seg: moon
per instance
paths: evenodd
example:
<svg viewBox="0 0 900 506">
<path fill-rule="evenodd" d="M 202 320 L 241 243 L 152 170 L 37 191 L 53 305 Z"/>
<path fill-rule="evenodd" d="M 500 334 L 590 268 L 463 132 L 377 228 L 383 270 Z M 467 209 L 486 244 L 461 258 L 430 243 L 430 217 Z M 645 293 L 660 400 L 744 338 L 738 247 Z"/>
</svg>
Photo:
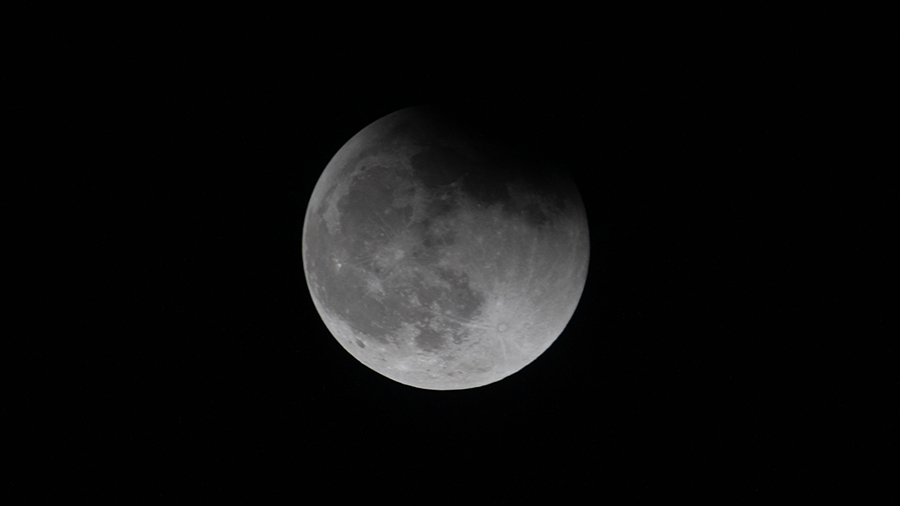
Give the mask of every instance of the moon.
<svg viewBox="0 0 900 506">
<path fill-rule="evenodd" d="M 570 175 L 549 156 L 539 154 L 480 123 L 438 108 L 422 106 L 400 110 L 371 123 L 342 146 L 324 169 L 309 200 L 303 227 L 302 254 L 307 284 L 316 309 L 333 336 L 348 353 L 375 372 L 403 384 L 429 390 L 468 389 L 490 384 L 517 372 L 540 356 L 561 334 L 574 313 L 585 285 L 589 259 L 589 232 L 583 201 Z"/>
</svg>

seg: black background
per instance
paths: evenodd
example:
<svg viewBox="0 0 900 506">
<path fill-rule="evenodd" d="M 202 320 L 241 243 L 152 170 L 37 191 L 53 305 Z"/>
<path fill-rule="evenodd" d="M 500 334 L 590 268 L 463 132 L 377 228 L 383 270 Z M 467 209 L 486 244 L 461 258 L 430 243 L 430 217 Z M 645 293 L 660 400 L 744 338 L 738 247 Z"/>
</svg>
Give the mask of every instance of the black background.
<svg viewBox="0 0 900 506">
<path fill-rule="evenodd" d="M 866 475 L 861 458 L 872 447 L 859 427 L 869 406 L 856 388 L 874 349 L 860 344 L 886 326 L 888 303 L 863 300 L 883 250 L 867 246 L 888 201 L 864 194 L 887 183 L 882 175 L 859 171 L 860 147 L 848 148 L 846 115 L 859 105 L 841 99 L 851 56 L 815 37 L 678 40 L 607 33 L 589 21 L 531 19 L 500 30 L 477 23 L 394 23 L 370 28 L 364 16 L 346 24 L 311 15 L 209 28 L 170 20 L 134 36 L 126 25 L 114 34 L 70 33 L 44 37 L 45 59 L 23 58 L 22 95 L 13 95 L 29 185 L 21 212 L 25 219 L 24 270 L 32 276 L 23 297 L 42 301 L 29 323 L 23 355 L 9 355 L 29 372 L 12 384 L 23 401 L 6 409 L 24 422 L 22 436 L 30 448 L 14 467 L 41 481 L 40 491 L 78 490 L 94 494 L 137 493 L 155 497 L 240 491 L 302 499 L 325 490 L 333 503 L 354 495 L 379 500 L 502 504 L 541 497 L 641 498 L 690 491 L 696 497 L 772 496 L 857 487 Z M 558 156 L 574 175 L 586 204 L 591 232 L 591 264 L 583 297 L 569 325 L 551 348 L 522 371 L 495 384 L 467 391 L 432 392 L 401 385 L 370 371 L 344 352 L 318 317 L 304 281 L 300 235 L 307 202 L 323 168 L 346 140 L 372 121 L 406 106 L 449 101 Z M 24 492 L 24 477 L 8 489 Z"/>
</svg>

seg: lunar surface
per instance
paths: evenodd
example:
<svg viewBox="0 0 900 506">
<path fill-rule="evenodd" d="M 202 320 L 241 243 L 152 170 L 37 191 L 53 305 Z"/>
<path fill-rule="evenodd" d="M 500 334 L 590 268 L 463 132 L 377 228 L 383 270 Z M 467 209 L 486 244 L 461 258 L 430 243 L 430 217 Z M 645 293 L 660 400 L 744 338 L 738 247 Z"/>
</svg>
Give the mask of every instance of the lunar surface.
<svg viewBox="0 0 900 506">
<path fill-rule="evenodd" d="M 352 137 L 334 156 L 319 179 L 308 206 L 303 227 L 303 260 L 307 283 L 318 313 L 341 346 L 361 363 L 395 381 L 422 389 L 445 390 L 474 388 L 495 382 L 522 369 L 545 351 L 565 329 L 581 297 L 588 269 L 589 247 L 588 226 L 583 202 L 571 178 L 548 157 L 537 156 L 491 135 L 488 130 L 433 109 L 420 107 L 401 110 L 379 119 Z"/>
</svg>

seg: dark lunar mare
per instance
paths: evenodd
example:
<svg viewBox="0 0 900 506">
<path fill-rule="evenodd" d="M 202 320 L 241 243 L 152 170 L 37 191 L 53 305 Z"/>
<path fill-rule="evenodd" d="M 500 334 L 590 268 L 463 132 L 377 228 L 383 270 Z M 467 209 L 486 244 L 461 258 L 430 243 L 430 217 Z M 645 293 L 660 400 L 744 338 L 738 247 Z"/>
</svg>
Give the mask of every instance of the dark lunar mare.
<svg viewBox="0 0 900 506">
<path fill-rule="evenodd" d="M 534 226 L 545 225 L 567 209 L 576 210 L 581 206 L 580 196 L 568 173 L 541 144 L 537 135 L 525 129 L 513 119 L 502 119 L 454 104 L 446 107 L 431 106 L 422 108 L 420 114 L 424 119 L 411 119 L 408 123 L 427 124 L 428 128 L 416 128 L 407 124 L 398 125 L 390 136 L 402 136 L 407 131 L 423 148 L 411 160 L 415 170 L 415 177 L 430 189 L 437 190 L 453 182 L 459 182 L 465 194 L 484 207 L 500 204 L 507 216 L 523 216 Z M 515 196 L 509 192 L 511 183 L 519 190 Z"/>
</svg>

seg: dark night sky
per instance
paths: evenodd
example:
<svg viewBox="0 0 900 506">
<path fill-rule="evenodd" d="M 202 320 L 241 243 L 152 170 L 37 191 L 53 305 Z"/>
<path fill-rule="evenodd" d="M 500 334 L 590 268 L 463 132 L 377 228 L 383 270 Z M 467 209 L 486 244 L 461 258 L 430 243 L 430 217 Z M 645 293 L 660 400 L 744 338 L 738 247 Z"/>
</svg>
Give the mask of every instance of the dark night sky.
<svg viewBox="0 0 900 506">
<path fill-rule="evenodd" d="M 724 486 L 739 496 L 811 489 L 864 448 L 861 436 L 842 433 L 861 412 L 849 378 L 865 359 L 856 343 L 860 329 L 829 309 L 880 311 L 844 295 L 875 267 L 862 261 L 853 275 L 833 267 L 856 257 L 867 229 L 850 225 L 864 214 L 884 211 L 877 199 L 863 210 L 850 202 L 865 185 L 881 185 L 837 169 L 847 152 L 836 139 L 843 112 L 832 100 L 834 68 L 824 64 L 816 44 L 799 40 L 773 49 L 753 43 L 679 45 L 599 35 L 584 29 L 508 33 L 442 41 L 450 32 L 398 26 L 386 31 L 350 29 L 345 38 L 324 29 L 261 28 L 200 35 L 172 23 L 139 40 L 80 45 L 56 38 L 53 78 L 27 83 L 37 99 L 21 103 L 26 133 L 35 134 L 35 159 L 57 160 L 54 170 L 35 170 L 53 196 L 35 211 L 50 223 L 28 264 L 51 278 L 38 292 L 55 311 L 36 323 L 29 360 L 54 366 L 36 377 L 20 410 L 35 436 L 48 443 L 46 483 L 63 486 L 72 465 L 86 473 L 79 486 L 183 491 L 268 487 L 273 493 L 327 486 L 336 493 L 431 494 L 452 500 L 481 489 L 527 495 L 534 489 L 640 498 L 672 485 L 705 494 Z M 588 210 L 592 259 L 584 296 L 569 326 L 548 351 L 522 371 L 498 383 L 469 391 L 431 392 L 396 384 L 359 364 L 335 342 L 316 313 L 306 287 L 300 253 L 302 220 L 314 184 L 332 155 L 360 128 L 397 109 L 444 100 L 484 114 L 558 157 L 574 174 Z"/>
</svg>

